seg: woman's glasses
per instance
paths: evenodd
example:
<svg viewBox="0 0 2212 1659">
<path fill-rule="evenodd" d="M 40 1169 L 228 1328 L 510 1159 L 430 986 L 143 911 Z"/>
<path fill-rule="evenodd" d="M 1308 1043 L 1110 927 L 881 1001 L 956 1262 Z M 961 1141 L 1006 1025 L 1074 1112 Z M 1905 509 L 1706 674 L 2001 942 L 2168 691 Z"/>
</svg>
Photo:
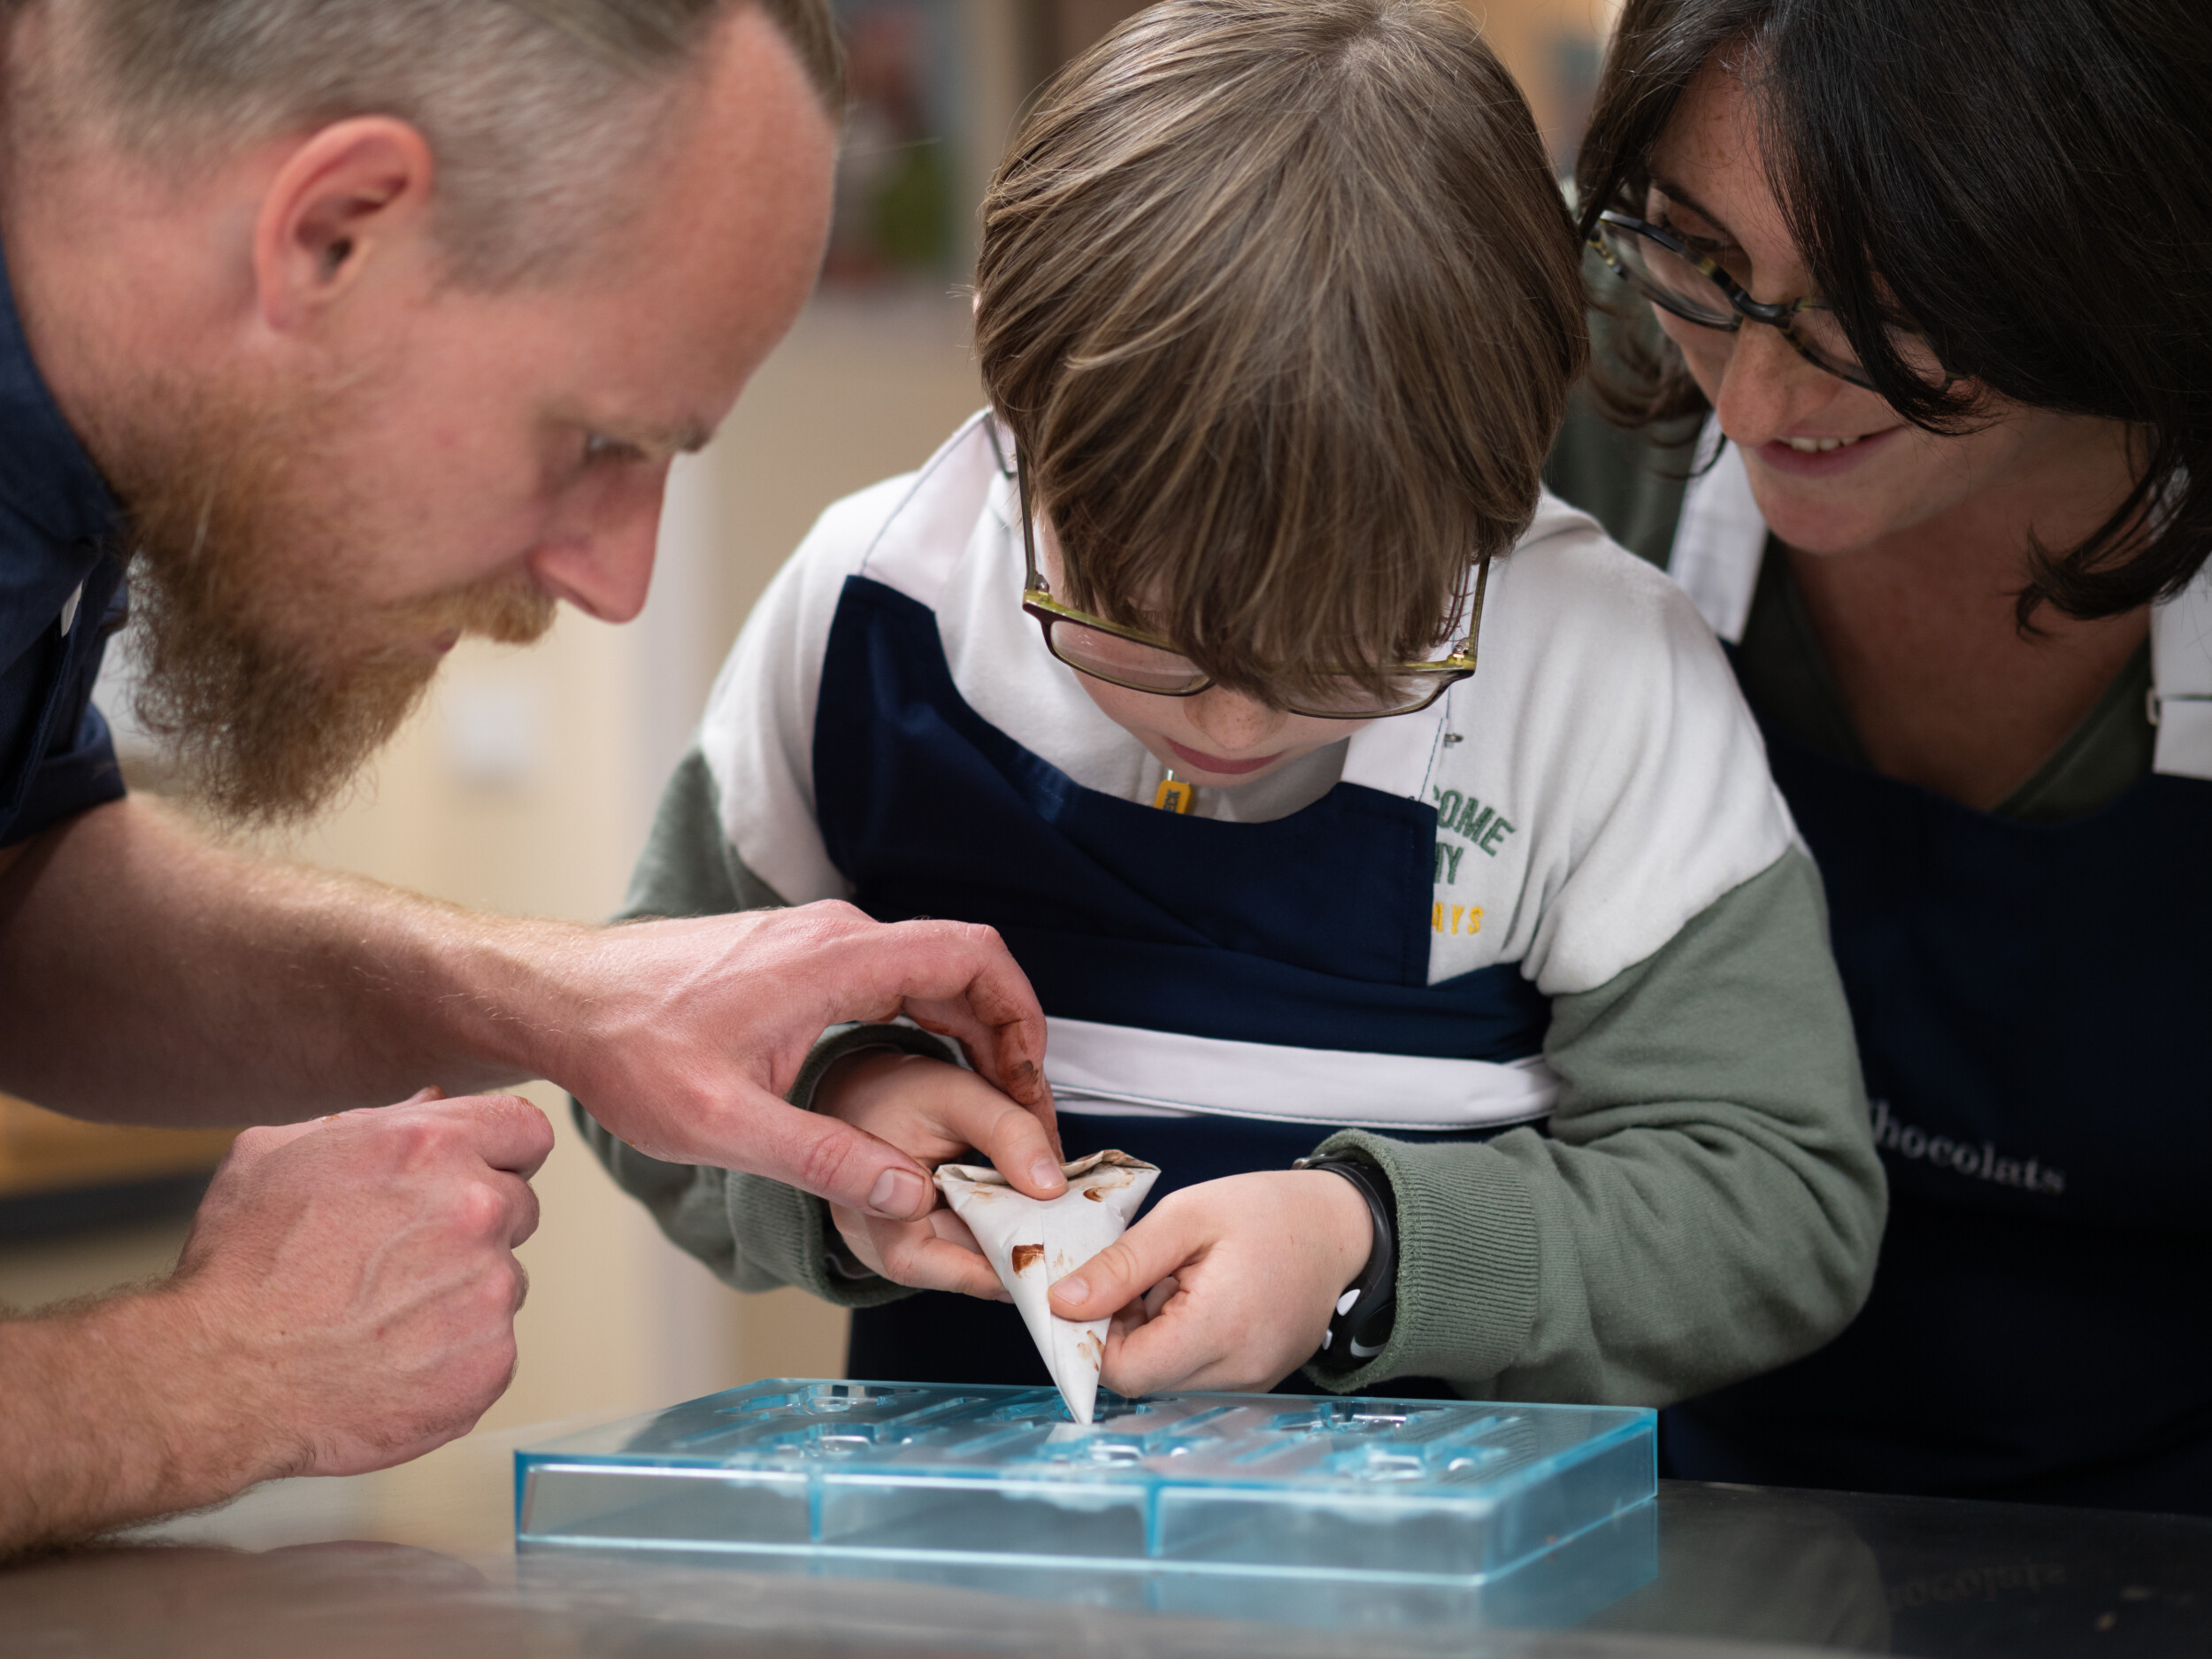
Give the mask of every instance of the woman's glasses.
<svg viewBox="0 0 2212 1659">
<path fill-rule="evenodd" d="M 1814 296 L 1770 303 L 1754 299 L 1718 264 L 1670 231 L 1618 211 L 1601 212 L 1599 229 L 1589 244 L 1624 281 L 1654 303 L 1692 324 L 1736 333 L 1747 319 L 1778 328 L 1806 360 L 1826 372 L 1867 389 L 1876 389 L 1832 307 Z M 1939 391 L 1953 382 L 1924 336 L 1902 320 L 1885 326 L 1890 348 L 1914 377 Z"/>
<path fill-rule="evenodd" d="M 1025 465 L 1017 445 L 1014 460 L 1026 564 L 1023 610 L 1039 622 L 1048 650 L 1060 661 L 1087 675 L 1127 689 L 1174 698 L 1197 695 L 1213 685 L 1213 679 L 1165 638 L 1067 607 L 1053 597 L 1038 565 L 1033 525 L 1034 514 Z M 1476 672 L 1476 647 L 1490 556 L 1486 552 L 1479 557 L 1468 634 L 1448 656 L 1432 661 L 1385 664 L 1381 686 L 1340 670 L 1320 670 L 1306 675 L 1296 700 L 1281 704 L 1285 712 L 1326 719 L 1370 719 L 1414 712 L 1433 704 L 1450 687 Z"/>
</svg>

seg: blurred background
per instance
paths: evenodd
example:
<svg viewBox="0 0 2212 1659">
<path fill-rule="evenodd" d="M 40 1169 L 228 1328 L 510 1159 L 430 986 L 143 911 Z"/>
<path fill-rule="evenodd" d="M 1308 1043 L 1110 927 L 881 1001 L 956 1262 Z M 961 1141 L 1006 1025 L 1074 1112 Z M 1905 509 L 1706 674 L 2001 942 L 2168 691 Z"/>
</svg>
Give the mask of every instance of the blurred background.
<svg viewBox="0 0 2212 1659">
<path fill-rule="evenodd" d="M 680 463 L 672 480 L 650 601 L 639 622 L 616 629 L 567 611 L 546 643 L 525 653 L 471 645 L 456 653 L 424 713 L 329 820 L 268 854 L 343 869 L 482 910 L 594 921 L 617 908 L 664 776 L 687 746 L 715 671 L 756 597 L 823 507 L 842 494 L 918 465 L 980 400 L 967 327 L 977 203 L 1026 99 L 1053 70 L 1142 6 L 1122 0 L 834 0 L 848 43 L 853 96 L 831 246 L 818 295 L 708 450 Z M 557 1091 L 527 1090 L 557 1121 L 562 1143 L 539 1181 L 544 1224 L 522 1254 L 532 1275 L 517 1379 L 484 1429 L 657 1405 L 764 1376 L 841 1374 L 843 1316 L 795 1292 L 740 1297 L 668 1243 L 605 1176 L 573 1132 Z M 176 1258 L 195 1200 L 227 1136 L 86 1126 L 0 1096 L 0 1302 L 20 1310 L 165 1272 Z M 1586 120 L 1613 0 L 1469 0 L 1494 46 L 1524 86 L 1563 172 Z M 157 788 L 157 759 L 124 731 L 127 770 Z M 100 700 L 112 718 L 123 704 L 116 687 Z"/>
</svg>

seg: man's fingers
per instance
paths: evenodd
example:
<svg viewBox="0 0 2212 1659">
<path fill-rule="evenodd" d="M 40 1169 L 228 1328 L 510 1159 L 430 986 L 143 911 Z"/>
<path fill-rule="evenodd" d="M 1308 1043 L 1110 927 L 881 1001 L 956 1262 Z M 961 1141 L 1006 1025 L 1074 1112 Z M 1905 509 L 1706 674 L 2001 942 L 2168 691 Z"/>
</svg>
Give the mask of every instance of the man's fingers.
<svg viewBox="0 0 2212 1659">
<path fill-rule="evenodd" d="M 887 1143 L 836 1118 L 798 1110 L 761 1090 L 749 1088 L 741 1103 L 731 1110 L 731 1121 L 710 1128 L 729 1166 L 767 1177 L 825 1199 L 832 1204 L 896 1221 L 918 1220 L 936 1206 L 936 1189 L 918 1164 Z"/>
<path fill-rule="evenodd" d="M 541 1205 L 537 1194 L 527 1180 L 518 1177 L 508 1177 L 505 1183 L 508 1219 L 505 1239 L 509 1249 L 517 1248 L 535 1233 L 541 1220 Z"/>
<path fill-rule="evenodd" d="M 388 1108 L 385 1112 L 411 1110 L 426 1114 L 433 1121 L 461 1124 L 471 1148 L 488 1165 L 527 1179 L 536 1173 L 554 1149 L 555 1139 L 552 1125 L 541 1110 L 518 1095 L 500 1094 L 434 1100 L 414 1109 Z"/>
<path fill-rule="evenodd" d="M 1079 1322 L 1107 1317 L 1185 1266 L 1203 1247 L 1203 1238 L 1183 1224 L 1181 1208 L 1165 1202 L 1117 1240 L 1052 1285 L 1049 1294 L 1051 1310 L 1061 1317 Z"/>
<path fill-rule="evenodd" d="M 843 979 L 831 1021 L 880 1019 L 903 1010 L 925 1027 L 952 1037 L 966 1048 L 982 1074 L 1016 1101 L 1033 1109 L 1050 1104 L 1042 1069 L 1046 1037 L 1044 1019 L 1032 987 L 994 930 L 976 924 L 917 920 L 873 930 L 851 941 L 859 970 Z"/>
</svg>

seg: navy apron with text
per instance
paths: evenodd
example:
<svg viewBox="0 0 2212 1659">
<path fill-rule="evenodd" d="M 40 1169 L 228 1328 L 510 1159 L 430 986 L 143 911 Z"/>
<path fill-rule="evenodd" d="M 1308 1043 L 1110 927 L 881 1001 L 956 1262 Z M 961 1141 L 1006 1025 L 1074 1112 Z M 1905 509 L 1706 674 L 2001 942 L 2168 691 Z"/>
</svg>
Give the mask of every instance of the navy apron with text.
<svg viewBox="0 0 2212 1659">
<path fill-rule="evenodd" d="M 1086 788 L 984 719 L 958 694 L 930 607 L 885 584 L 857 575 L 846 582 L 826 653 L 814 741 L 818 819 L 829 856 L 853 887 L 853 902 L 880 921 L 933 917 L 989 924 L 1001 933 L 1050 1017 L 1234 1042 L 1508 1063 L 1540 1055 L 1549 1004 L 1511 963 L 1429 984 L 1434 806 L 1347 782 L 1303 810 L 1271 823 L 1233 824 L 1156 810 Z M 941 1383 L 1048 1383 L 1042 1363 L 1013 1308 L 938 1292 L 854 1314 L 849 1375 Z M 1162 1166 L 1151 1202 L 1181 1187 L 1247 1170 L 1286 1168 L 1339 1125 L 1245 1117 L 1086 1115 L 1077 1105 L 1060 1115 L 1069 1156 L 1113 1145 Z"/>
<path fill-rule="evenodd" d="M 2212 1512 L 2212 1044 L 2199 1022 L 2212 1010 L 2212 782 L 2153 774 L 2098 813 L 2059 824 L 2003 819 L 1822 756 L 1770 728 L 1772 767 L 1826 882 L 1834 944 L 1855 1023 L 1892 1205 L 1872 1296 L 1855 1323 L 1830 1346 L 1778 1371 L 1676 1407 L 1665 1415 L 1666 1473 L 1687 1478 Z"/>
</svg>

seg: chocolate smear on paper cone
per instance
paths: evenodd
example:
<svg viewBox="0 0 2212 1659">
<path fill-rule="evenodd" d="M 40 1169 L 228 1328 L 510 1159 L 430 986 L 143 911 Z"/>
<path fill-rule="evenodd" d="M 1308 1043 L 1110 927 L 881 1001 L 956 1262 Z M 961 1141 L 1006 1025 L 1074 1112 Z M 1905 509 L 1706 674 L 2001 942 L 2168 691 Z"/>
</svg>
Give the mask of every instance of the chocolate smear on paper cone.
<svg viewBox="0 0 2212 1659">
<path fill-rule="evenodd" d="M 1048 1301 L 1048 1287 L 1123 1234 L 1156 1179 L 1158 1168 L 1117 1150 L 1107 1150 L 1063 1164 L 1069 1188 L 1056 1200 L 1038 1202 L 1014 1189 L 995 1168 L 950 1164 L 937 1169 L 935 1180 L 953 1210 L 968 1226 L 1010 1294 L 1076 1422 L 1092 1423 L 1109 1320 L 1071 1323 L 1051 1313 Z"/>
</svg>

